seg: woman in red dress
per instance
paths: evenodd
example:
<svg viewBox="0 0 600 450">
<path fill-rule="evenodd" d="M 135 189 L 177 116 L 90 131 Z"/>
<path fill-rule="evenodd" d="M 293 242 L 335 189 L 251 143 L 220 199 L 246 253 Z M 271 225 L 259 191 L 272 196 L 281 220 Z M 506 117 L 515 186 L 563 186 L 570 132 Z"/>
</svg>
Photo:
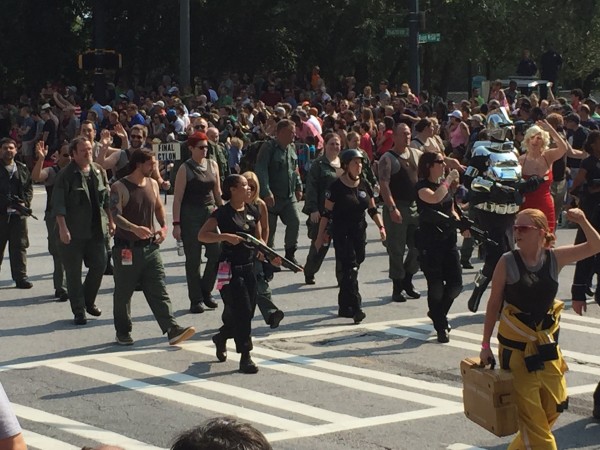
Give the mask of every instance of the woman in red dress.
<svg viewBox="0 0 600 450">
<path fill-rule="evenodd" d="M 527 179 L 536 176 L 543 180 L 535 191 L 524 193 L 524 202 L 519 209 L 535 208 L 544 212 L 552 233 L 554 232 L 556 223 L 554 209 L 554 205 L 550 190 L 553 181 L 552 172 L 552 164 L 557 160 L 563 157 L 567 149 L 567 144 L 563 138 L 547 121 L 543 120 L 538 122 L 527 130 L 522 145 L 527 151 L 518 158 L 522 168 L 523 179 Z M 550 137 L 555 145 L 550 149 Z"/>
</svg>

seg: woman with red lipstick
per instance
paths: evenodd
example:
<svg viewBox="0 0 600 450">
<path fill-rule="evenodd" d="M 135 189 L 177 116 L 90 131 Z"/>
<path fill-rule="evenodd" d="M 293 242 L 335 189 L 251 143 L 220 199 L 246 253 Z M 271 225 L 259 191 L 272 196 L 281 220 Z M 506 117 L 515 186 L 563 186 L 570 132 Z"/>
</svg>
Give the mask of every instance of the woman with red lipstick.
<svg viewBox="0 0 600 450">
<path fill-rule="evenodd" d="M 514 233 L 518 249 L 504 254 L 499 261 L 493 274 L 491 294 L 487 306 L 480 357 L 483 362 L 494 363 L 490 342 L 500 308 L 502 307 L 498 331 L 500 368 L 513 372 L 520 431 L 507 449 L 512 450 L 527 448 L 557 449 L 551 429 L 559 415 L 568 405 L 564 374 L 567 368 L 558 345 L 559 321 L 564 304 L 556 299 L 559 272 L 564 266 L 588 257 L 600 252 L 600 235 L 592 226 L 580 209 L 574 208 L 567 212 L 568 219 L 580 226 L 587 240 L 580 244 L 551 248 L 555 238 L 551 232 L 545 214 L 537 209 L 526 209 L 518 213 L 515 220 Z"/>
</svg>

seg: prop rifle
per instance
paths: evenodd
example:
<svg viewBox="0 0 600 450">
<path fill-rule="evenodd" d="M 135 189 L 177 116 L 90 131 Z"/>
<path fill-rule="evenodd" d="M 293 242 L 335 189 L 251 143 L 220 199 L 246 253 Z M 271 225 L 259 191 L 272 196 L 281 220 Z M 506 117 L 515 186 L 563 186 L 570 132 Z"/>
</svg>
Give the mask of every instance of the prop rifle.
<svg viewBox="0 0 600 450">
<path fill-rule="evenodd" d="M 39 220 L 33 213 L 32 209 L 24 205 L 25 202 L 20 197 L 10 194 L 2 194 L 9 202 L 9 207 L 15 210 L 22 216 L 27 217 L 31 217 L 36 220 Z"/>
<path fill-rule="evenodd" d="M 247 243 L 252 245 L 264 254 L 270 259 L 276 258 L 277 257 L 281 258 L 282 266 L 296 273 L 303 271 L 303 267 L 296 264 L 291 261 L 280 255 L 274 250 L 269 247 L 253 236 L 249 234 L 242 232 L 237 232 L 236 234 L 244 239 Z"/>
<path fill-rule="evenodd" d="M 489 233 L 486 231 L 478 227 L 473 220 L 463 215 L 457 220 L 439 211 L 434 211 L 439 215 L 445 219 L 454 221 L 458 229 L 463 232 L 468 230 L 475 239 L 493 246 L 498 246 L 499 244 L 495 241 L 489 238 Z"/>
</svg>

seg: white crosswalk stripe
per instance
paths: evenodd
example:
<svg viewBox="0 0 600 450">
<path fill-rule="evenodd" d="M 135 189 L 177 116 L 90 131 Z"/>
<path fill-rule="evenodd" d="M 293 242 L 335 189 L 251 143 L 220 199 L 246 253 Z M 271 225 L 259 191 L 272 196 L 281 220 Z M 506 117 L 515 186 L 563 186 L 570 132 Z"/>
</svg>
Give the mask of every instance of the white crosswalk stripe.
<svg viewBox="0 0 600 450">
<path fill-rule="evenodd" d="M 262 370 L 288 375 L 292 383 L 295 378 L 326 384 L 351 398 L 354 393 L 400 401 L 406 408 L 395 413 L 370 414 L 367 418 L 335 411 L 337 404 L 327 408 L 311 405 L 309 399 L 297 401 L 235 385 L 224 375 L 218 381 L 203 374 L 184 374 L 139 361 L 140 357 L 150 357 L 171 352 L 172 348 L 155 348 L 64 357 L 0 367 L 0 371 L 43 367 L 59 371 L 66 377 L 79 377 L 118 387 L 137 394 L 150 396 L 214 414 L 234 416 L 262 427 L 271 442 L 318 436 L 325 434 L 462 413 L 462 388 L 455 384 L 429 381 L 341 363 L 314 356 L 305 356 L 275 349 L 268 345 L 271 340 L 280 339 L 287 340 L 347 333 L 348 327 L 333 326 L 309 330 L 282 333 L 256 339 L 252 357 Z M 160 448 L 120 434 L 17 403 L 14 409 L 19 418 L 35 423 L 43 423 L 69 436 L 74 435 L 93 442 L 114 443 L 133 450 L 156 450 Z M 436 340 L 433 328 L 427 319 L 407 319 L 364 324 L 353 329 L 416 340 L 426 344 Z M 479 353 L 481 335 L 459 327 L 451 331 L 451 341 L 437 349 L 456 355 L 457 362 L 464 357 Z M 600 376 L 600 357 L 563 349 L 572 372 Z M 68 443 L 68 439 L 45 436 L 27 426 L 25 434 L 32 448 L 78 448 Z M 596 334 L 598 321 L 565 314 L 562 327 L 574 333 Z M 181 351 L 190 353 L 189 360 L 207 357 L 214 359 L 214 345 L 209 341 L 186 342 Z M 589 395 L 597 386 L 589 382 L 569 387 L 569 395 Z M 447 450 L 477 450 L 481 447 L 458 443 L 447 446 Z M 239 357 L 231 346 L 227 364 L 237 364 Z M 471 313 L 450 315 L 452 320 Z"/>
</svg>

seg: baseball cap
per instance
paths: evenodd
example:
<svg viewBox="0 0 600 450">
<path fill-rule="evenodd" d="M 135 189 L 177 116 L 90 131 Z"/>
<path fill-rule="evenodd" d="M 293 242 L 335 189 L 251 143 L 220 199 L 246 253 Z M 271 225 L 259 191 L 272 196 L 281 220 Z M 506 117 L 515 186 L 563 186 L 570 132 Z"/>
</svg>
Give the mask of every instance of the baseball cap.
<svg viewBox="0 0 600 450">
<path fill-rule="evenodd" d="M 125 94 L 120 94 L 119 97 L 122 100 L 129 101 L 129 97 Z"/>
<path fill-rule="evenodd" d="M 451 113 L 447 115 L 450 117 L 453 117 L 462 120 L 462 113 L 460 111 L 456 110 Z"/>
<path fill-rule="evenodd" d="M 165 105 L 164 101 L 160 100 L 155 103 L 153 103 L 153 106 L 157 106 L 164 109 Z"/>
<path fill-rule="evenodd" d="M 170 95 L 172 95 L 179 92 L 179 89 L 177 87 L 173 86 L 174 87 L 169 88 L 167 92 Z"/>
<path fill-rule="evenodd" d="M 112 112 L 112 107 L 109 105 L 104 105 L 106 106 L 101 106 L 101 109 L 105 110 L 109 112 Z"/>
<path fill-rule="evenodd" d="M 42 105 L 40 109 L 43 110 L 48 110 L 52 108 L 50 104 L 48 103 L 46 103 Z"/>
<path fill-rule="evenodd" d="M 201 114 L 197 112 L 193 112 L 189 114 L 189 117 L 192 118 L 197 118 L 201 117 Z"/>
<path fill-rule="evenodd" d="M 482 124 L 484 123 L 484 119 L 482 115 L 480 114 L 473 114 L 469 119 L 469 121 L 476 121 Z"/>
</svg>

